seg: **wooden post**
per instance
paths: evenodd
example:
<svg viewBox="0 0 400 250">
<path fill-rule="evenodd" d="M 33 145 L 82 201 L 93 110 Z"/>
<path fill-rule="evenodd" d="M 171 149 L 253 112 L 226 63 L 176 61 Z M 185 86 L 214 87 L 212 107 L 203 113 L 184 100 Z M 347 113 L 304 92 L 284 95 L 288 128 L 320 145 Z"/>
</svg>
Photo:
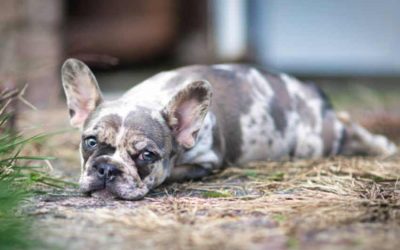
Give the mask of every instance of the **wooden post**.
<svg viewBox="0 0 400 250">
<path fill-rule="evenodd" d="M 62 18 L 62 0 L 2 0 L 2 8 L 0 8 L 0 83 L 6 81 L 12 81 L 17 83 L 21 87 L 26 84 L 29 84 L 26 98 L 38 108 L 45 108 L 54 105 L 58 100 L 60 88 L 59 64 L 61 58 L 62 48 L 61 33 L 60 29 Z"/>
</svg>

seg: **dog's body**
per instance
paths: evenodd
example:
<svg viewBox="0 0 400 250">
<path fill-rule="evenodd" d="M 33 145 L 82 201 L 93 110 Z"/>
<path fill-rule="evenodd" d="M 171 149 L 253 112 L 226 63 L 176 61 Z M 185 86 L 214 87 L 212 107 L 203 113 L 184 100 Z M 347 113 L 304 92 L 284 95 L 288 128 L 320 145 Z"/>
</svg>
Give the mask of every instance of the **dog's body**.
<svg viewBox="0 0 400 250">
<path fill-rule="evenodd" d="M 358 154 L 387 155 L 396 152 L 396 147 L 384 137 L 371 134 L 347 118 L 338 119 L 325 96 L 316 86 L 303 84 L 296 79 L 283 74 L 273 74 L 243 65 L 191 66 L 157 74 L 133 88 L 118 100 L 109 102 L 103 101 L 94 76 L 84 64 L 71 58 L 63 65 L 63 81 L 73 125 L 82 129 L 82 160 L 81 189 L 85 192 L 92 192 L 105 189 L 116 196 L 125 199 L 140 199 L 151 189 L 168 180 L 179 180 L 200 178 L 219 170 L 224 166 L 259 160 L 282 160 L 302 158 L 315 158 L 340 154 Z"/>
</svg>

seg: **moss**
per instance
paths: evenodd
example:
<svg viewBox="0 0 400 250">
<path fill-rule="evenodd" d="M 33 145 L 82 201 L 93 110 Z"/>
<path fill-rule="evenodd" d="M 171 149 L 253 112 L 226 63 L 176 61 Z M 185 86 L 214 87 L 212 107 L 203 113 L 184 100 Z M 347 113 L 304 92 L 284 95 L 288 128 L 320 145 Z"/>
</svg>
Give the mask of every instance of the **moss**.
<svg viewBox="0 0 400 250">
<path fill-rule="evenodd" d="M 276 221 L 280 223 L 283 222 L 287 220 L 286 216 L 285 216 L 282 214 L 277 214 L 273 216 L 273 219 Z"/>
<path fill-rule="evenodd" d="M 258 173 L 256 171 L 252 170 L 247 170 L 243 173 L 248 177 L 253 177 L 254 178 L 258 176 Z"/>
<path fill-rule="evenodd" d="M 283 172 L 274 172 L 276 173 L 272 173 L 268 178 L 269 180 L 278 181 L 282 181 L 284 180 L 284 176 L 285 176 Z"/>
<path fill-rule="evenodd" d="M 298 249 L 299 247 L 299 241 L 294 237 L 290 237 L 287 242 L 287 245 L 289 249 Z"/>
<path fill-rule="evenodd" d="M 206 198 L 222 198 L 231 197 L 231 194 L 229 192 L 225 191 L 207 191 L 203 193 L 203 197 Z"/>
</svg>

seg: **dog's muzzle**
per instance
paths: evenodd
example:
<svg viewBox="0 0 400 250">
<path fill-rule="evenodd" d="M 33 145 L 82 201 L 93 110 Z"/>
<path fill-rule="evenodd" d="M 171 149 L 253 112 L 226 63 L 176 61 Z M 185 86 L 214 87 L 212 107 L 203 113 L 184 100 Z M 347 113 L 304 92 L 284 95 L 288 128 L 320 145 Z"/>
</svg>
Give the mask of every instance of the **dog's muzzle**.
<svg viewBox="0 0 400 250">
<path fill-rule="evenodd" d="M 142 180 L 136 170 L 127 171 L 128 168 L 122 163 L 114 160 L 110 157 L 106 156 L 96 158 L 87 169 L 87 171 L 82 174 L 80 181 L 81 191 L 93 197 L 109 198 L 110 197 L 128 200 L 136 200 L 141 199 L 144 195 L 148 193 L 150 184 L 146 181 Z"/>
</svg>

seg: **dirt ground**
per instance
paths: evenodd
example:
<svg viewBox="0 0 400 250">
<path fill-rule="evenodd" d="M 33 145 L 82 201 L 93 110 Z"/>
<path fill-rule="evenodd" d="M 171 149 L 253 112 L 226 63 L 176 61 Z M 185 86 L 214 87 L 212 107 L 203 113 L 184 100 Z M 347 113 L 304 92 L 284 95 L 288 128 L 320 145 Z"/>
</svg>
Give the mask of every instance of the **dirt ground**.
<svg viewBox="0 0 400 250">
<path fill-rule="evenodd" d="M 284 162 L 263 162 L 229 168 L 221 173 L 198 182 L 188 182 L 160 187 L 143 200 L 133 202 L 82 196 L 76 189 L 51 190 L 50 194 L 36 196 L 26 209 L 34 218 L 34 232 L 49 249 L 272 249 L 398 249 L 400 233 L 400 155 L 385 159 L 367 158 L 337 158 L 308 161 Z M 30 112 L 21 117 L 21 124 L 27 133 L 40 130 L 47 131 L 67 130 L 30 149 L 34 153 L 57 156 L 58 160 L 51 161 L 52 174 L 70 181 L 77 181 L 79 174 L 79 157 L 77 151 L 79 136 L 78 131 L 69 130 L 66 110 L 61 107 L 50 110 Z M 367 119 L 362 108 L 351 112 L 372 129 L 390 134 L 392 139 L 399 142 L 399 127 L 394 126 L 398 121 L 398 107 L 394 106 L 389 109 L 373 110 Z M 391 125 L 385 127 L 382 123 Z"/>
<path fill-rule="evenodd" d="M 35 216 L 39 236 L 50 246 L 56 246 L 62 249 L 268 249 L 397 249 L 400 232 L 400 193 L 398 179 L 400 175 L 399 158 L 381 161 L 373 159 L 343 159 L 342 158 L 319 161 L 308 161 L 284 163 L 257 163 L 244 168 L 231 168 L 216 176 L 211 177 L 201 182 L 192 182 L 161 187 L 143 200 L 135 202 L 110 200 L 104 200 L 97 198 L 83 197 L 75 192 L 70 192 L 43 196 L 36 200 L 30 209 L 30 213 Z"/>
</svg>

